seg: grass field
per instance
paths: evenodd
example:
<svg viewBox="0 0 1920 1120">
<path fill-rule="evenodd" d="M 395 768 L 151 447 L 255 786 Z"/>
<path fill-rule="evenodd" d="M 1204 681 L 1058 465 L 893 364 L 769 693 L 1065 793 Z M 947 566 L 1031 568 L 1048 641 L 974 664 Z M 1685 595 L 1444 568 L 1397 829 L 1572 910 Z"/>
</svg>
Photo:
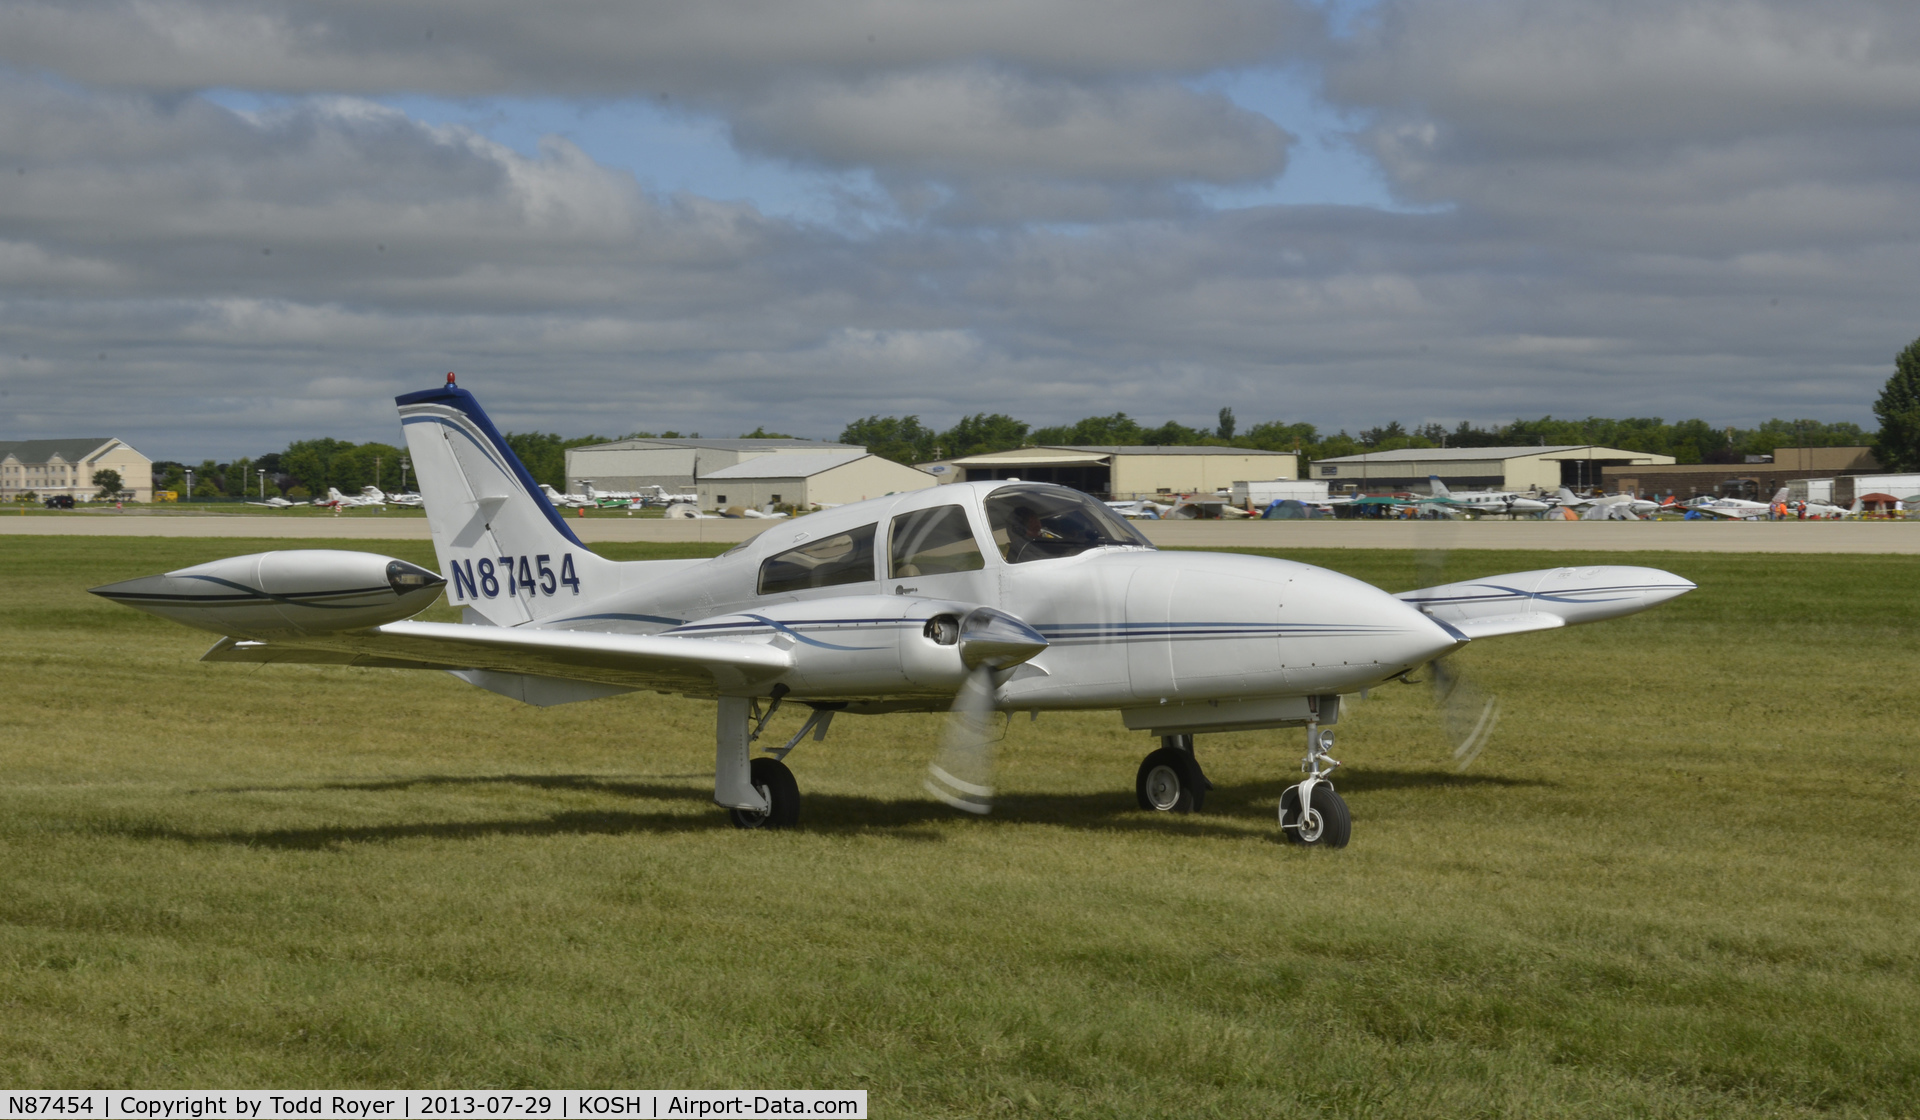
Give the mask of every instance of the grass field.
<svg viewBox="0 0 1920 1120">
<path fill-rule="evenodd" d="M 1696 580 L 1699 591 L 1632 620 L 1482 642 L 1461 655 L 1507 712 L 1493 743 L 1467 773 L 1454 773 L 1422 688 L 1392 687 L 1352 706 L 1337 731 L 1355 842 L 1341 852 L 1302 852 L 1279 843 L 1273 808 L 1302 751 L 1299 731 L 1202 738 L 1213 791 L 1205 816 L 1168 819 L 1132 808 L 1132 773 L 1149 744 L 1110 714 L 1015 721 L 1002 748 L 1000 808 L 988 820 L 961 819 L 917 788 L 939 733 L 935 718 L 844 719 L 790 758 L 806 796 L 800 833 L 736 833 L 711 804 L 711 715 L 694 703 L 641 694 L 540 711 L 429 673 L 198 664 L 210 637 L 86 596 L 87 586 L 295 541 L 16 538 L 0 548 L 0 1082 L 9 1087 L 867 1087 L 875 1116 L 1914 1116 L 1920 1096 L 1920 965 L 1913 690 L 1920 567 L 1907 558 L 1679 554 L 1636 557 Z M 1298 556 L 1398 589 L 1420 580 L 1416 553 L 1342 551 Z M 1567 554 L 1457 552 L 1447 578 L 1563 563 Z M 709 554 L 727 546 L 604 546 L 616 558 Z M 424 541 L 373 548 L 431 563 Z"/>
</svg>

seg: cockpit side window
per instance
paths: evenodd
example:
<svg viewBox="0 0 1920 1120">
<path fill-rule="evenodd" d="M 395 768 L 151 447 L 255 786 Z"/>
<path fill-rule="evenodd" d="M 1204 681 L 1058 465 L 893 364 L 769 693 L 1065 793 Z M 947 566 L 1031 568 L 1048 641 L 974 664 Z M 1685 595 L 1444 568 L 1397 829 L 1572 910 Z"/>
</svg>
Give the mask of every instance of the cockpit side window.
<svg viewBox="0 0 1920 1120">
<path fill-rule="evenodd" d="M 988 522 L 1001 556 L 1011 564 L 1076 555 L 1089 549 L 1111 546 L 1153 547 L 1134 528 L 1103 504 L 1078 491 L 1050 484 L 1026 483 L 995 489 L 985 501 Z"/>
<path fill-rule="evenodd" d="M 874 581 L 874 540 L 877 528 L 875 523 L 795 547 L 768 558 L 761 564 L 757 591 L 763 595 Z"/>
<path fill-rule="evenodd" d="M 906 513 L 893 519 L 891 534 L 889 578 L 906 578 L 979 570 L 985 567 L 984 557 L 971 531 L 965 509 L 956 503 Z"/>
</svg>

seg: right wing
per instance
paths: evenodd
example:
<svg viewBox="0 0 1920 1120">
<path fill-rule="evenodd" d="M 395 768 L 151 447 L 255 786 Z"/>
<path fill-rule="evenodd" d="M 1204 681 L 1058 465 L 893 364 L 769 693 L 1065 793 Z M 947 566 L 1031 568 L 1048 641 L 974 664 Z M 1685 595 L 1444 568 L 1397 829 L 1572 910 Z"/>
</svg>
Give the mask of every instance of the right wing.
<svg viewBox="0 0 1920 1120">
<path fill-rule="evenodd" d="M 258 641 L 224 638 L 202 657 L 208 661 L 264 663 L 307 663 L 447 670 L 485 670 L 706 697 L 752 691 L 793 668 L 789 653 L 769 645 L 725 640 L 407 621 L 367 630 L 305 636 L 292 640 Z"/>
</svg>

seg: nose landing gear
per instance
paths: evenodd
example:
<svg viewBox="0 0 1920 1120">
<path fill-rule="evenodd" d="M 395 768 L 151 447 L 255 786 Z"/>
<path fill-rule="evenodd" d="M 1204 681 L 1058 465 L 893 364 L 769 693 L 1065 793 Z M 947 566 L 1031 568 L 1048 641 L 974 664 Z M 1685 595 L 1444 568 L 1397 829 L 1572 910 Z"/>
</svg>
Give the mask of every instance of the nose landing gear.
<svg viewBox="0 0 1920 1120">
<path fill-rule="evenodd" d="M 1309 776 L 1284 792 L 1279 805 L 1279 824 L 1289 842 L 1306 846 L 1336 848 L 1345 847 L 1350 839 L 1351 819 L 1347 806 L 1335 791 L 1327 776 L 1341 764 L 1328 753 L 1333 743 L 1333 732 L 1308 724 L 1308 754 L 1300 763 Z"/>
</svg>

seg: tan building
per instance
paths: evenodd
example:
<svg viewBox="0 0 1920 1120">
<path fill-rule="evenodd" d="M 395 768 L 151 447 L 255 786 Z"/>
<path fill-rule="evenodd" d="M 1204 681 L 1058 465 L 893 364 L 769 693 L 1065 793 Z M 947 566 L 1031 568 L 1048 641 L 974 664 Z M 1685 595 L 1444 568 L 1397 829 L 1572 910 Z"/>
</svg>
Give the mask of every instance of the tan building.
<svg viewBox="0 0 1920 1120">
<path fill-rule="evenodd" d="M 1211 446 L 1059 446 L 1032 447 L 970 456 L 927 465 L 925 469 L 948 468 L 935 476 L 942 482 L 1012 479 L 1058 483 L 1104 499 L 1125 499 L 1228 489 L 1237 481 L 1291 480 L 1298 477 L 1298 456 L 1292 453 Z"/>
<path fill-rule="evenodd" d="M 90 500 L 100 489 L 91 482 L 94 474 L 101 470 L 115 470 L 122 479 L 123 492 L 140 502 L 152 499 L 152 461 L 118 439 L 91 437 L 84 438 L 0 441 L 0 502 L 30 491 L 42 499 L 57 495 L 70 495 L 77 501 Z"/>
<path fill-rule="evenodd" d="M 1644 467 L 1673 464 L 1672 456 L 1587 445 L 1405 449 L 1315 460 L 1312 469 L 1313 479 L 1327 481 L 1333 491 L 1356 490 L 1427 491 L 1430 476 L 1437 476 L 1451 489 L 1521 492 L 1557 490 L 1561 485 L 1580 490 L 1598 486 L 1609 468 Z"/>
<path fill-rule="evenodd" d="M 1837 447 L 1779 447 L 1774 450 L 1771 467 L 1778 470 L 1794 472 L 1817 471 L 1835 475 L 1852 472 L 1878 471 L 1882 467 L 1868 446 L 1841 446 Z"/>
<path fill-rule="evenodd" d="M 794 439 L 681 439 L 649 438 L 623 440 L 571 448 L 565 452 L 566 490 L 571 493 L 584 493 L 589 481 L 600 492 L 629 492 L 658 485 L 673 493 L 693 492 L 697 480 L 717 471 L 766 455 L 835 452 L 865 453 L 865 447 Z"/>
<path fill-rule="evenodd" d="M 696 484 L 702 509 L 723 509 L 733 507 L 758 508 L 771 504 L 801 507 L 840 505 L 895 493 L 924 489 L 937 484 L 934 475 L 857 450 L 837 452 L 767 454 L 701 475 Z"/>
<path fill-rule="evenodd" d="M 1792 491 L 1794 483 L 1820 479 L 1834 480 L 1833 496 L 1844 493 L 1849 504 L 1854 492 L 1847 478 L 1881 469 L 1868 447 L 1832 447 L 1828 448 L 1776 448 L 1772 462 L 1674 465 L 1662 467 L 1609 467 L 1605 472 L 1606 488 L 1650 497 L 1671 495 L 1680 500 L 1703 495 L 1725 496 L 1759 500 L 1770 499 L 1782 486 Z"/>
</svg>

